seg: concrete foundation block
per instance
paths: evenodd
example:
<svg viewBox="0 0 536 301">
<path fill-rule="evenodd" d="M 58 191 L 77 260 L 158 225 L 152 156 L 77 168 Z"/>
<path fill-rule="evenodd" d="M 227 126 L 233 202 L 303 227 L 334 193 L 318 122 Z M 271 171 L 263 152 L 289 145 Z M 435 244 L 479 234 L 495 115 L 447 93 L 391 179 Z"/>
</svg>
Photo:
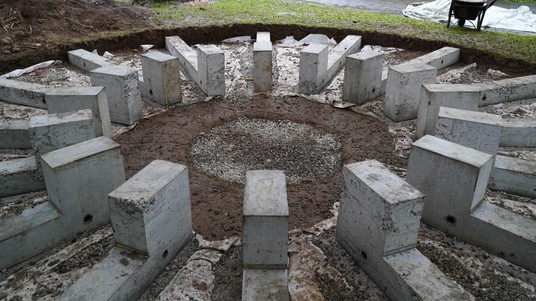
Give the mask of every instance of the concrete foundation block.
<svg viewBox="0 0 536 301">
<path fill-rule="evenodd" d="M 43 190 L 46 188 L 42 173 L 38 169 L 35 157 L 27 157 L 29 158 L 24 158 L 5 161 L 0 161 L 0 197 L 10 196 L 15 195 L 37 191 Z"/>
<path fill-rule="evenodd" d="M 433 226 L 499 256 L 531 271 L 536 271 L 536 263 L 533 259 L 536 255 L 536 221 L 483 201 L 485 192 L 493 162 L 493 156 L 482 152 L 431 136 L 427 135 L 415 142 L 412 147 L 408 166 L 407 181 L 426 195 L 422 219 Z"/>
<path fill-rule="evenodd" d="M 28 129 L 29 120 L 25 119 L 0 119 L 0 149 L 31 149 L 32 147 L 30 136 Z"/>
<path fill-rule="evenodd" d="M 498 149 L 502 131 L 502 117 L 498 115 L 472 111 L 441 107 L 439 111 L 435 134 L 436 137 L 484 152 L 496 156 Z"/>
<path fill-rule="evenodd" d="M 33 147 L 38 153 L 43 154 L 58 149 L 85 141 L 92 139 L 97 137 L 91 110 L 87 109 L 78 111 L 63 113 L 34 116 L 30 118 L 29 125 L 29 130 Z"/>
<path fill-rule="evenodd" d="M 111 138 L 112 134 L 110 115 L 106 93 L 103 87 L 63 87 L 59 88 L 53 88 L 47 91 L 45 98 L 47 105 L 47 109 L 50 114 L 71 112 L 81 110 L 90 109 L 92 113 L 94 121 L 94 125 L 97 136 L 105 136 Z"/>
<path fill-rule="evenodd" d="M 256 41 L 253 46 L 253 65 L 254 63 L 253 76 L 254 79 L 253 84 L 255 93 L 266 92 L 271 91 L 272 87 L 272 44 L 270 40 L 270 32 L 258 32 Z"/>
<path fill-rule="evenodd" d="M 143 106 L 140 95 L 138 73 L 136 69 L 122 66 L 107 66 L 92 70 L 90 74 L 92 85 L 104 87 L 106 92 L 111 121 L 114 122 L 127 125 L 132 125 L 143 117 Z"/>
<path fill-rule="evenodd" d="M 507 146 L 530 147 L 536 147 L 536 118 L 509 118 L 507 119 L 503 119 L 502 125 L 503 129 L 500 141 L 500 146 Z"/>
<path fill-rule="evenodd" d="M 421 90 L 418 111 L 416 126 L 416 137 L 420 138 L 427 134 L 434 135 L 440 107 L 445 107 L 476 111 L 478 108 L 480 93 L 484 87 L 480 84 L 474 84 L 470 85 L 464 84 L 424 84 Z"/>
<path fill-rule="evenodd" d="M 270 270 L 262 269 L 243 269 L 242 292 L 242 301 L 255 301 L 259 300 L 270 301 L 288 301 L 290 300 L 288 288 L 288 271 L 285 269 L 275 269 Z"/>
<path fill-rule="evenodd" d="M 343 100 L 351 103 L 362 104 L 377 97 L 386 91 L 382 89 L 382 73 L 384 54 L 379 52 L 368 51 L 354 54 L 348 56 L 345 67 L 343 90 Z"/>
<path fill-rule="evenodd" d="M 198 83 L 202 90 L 209 96 L 225 95 L 225 57 L 223 51 L 214 45 L 198 45 L 197 49 L 198 63 Z"/>
<path fill-rule="evenodd" d="M 479 105 L 483 106 L 519 100 L 536 98 L 536 75 L 530 75 L 528 76 L 520 77 L 498 80 L 488 85 L 487 89 L 482 91 Z"/>
<path fill-rule="evenodd" d="M 456 63 L 459 61 L 460 53 L 460 49 L 451 47 L 444 47 L 437 50 L 414 59 L 409 61 L 403 64 L 425 64 L 433 67 L 439 70 Z"/>
<path fill-rule="evenodd" d="M 37 108 L 44 109 L 48 108 L 45 102 L 45 94 L 49 87 L 44 85 L 37 84 L 8 79 L 0 78 L 0 100 L 5 102 L 15 104 Z"/>
<path fill-rule="evenodd" d="M 419 103 L 421 98 L 420 94 L 422 85 L 435 83 L 435 79 L 437 71 L 435 67 L 423 64 L 405 64 L 394 66 L 389 68 L 384 101 L 384 114 L 389 118 L 397 122 L 417 118 Z"/>
<path fill-rule="evenodd" d="M 246 180 L 243 213 L 244 217 L 243 232 L 243 266 L 247 269 L 286 269 L 288 265 L 288 204 L 287 200 L 285 175 L 282 171 L 258 170 L 246 172 Z"/>
<path fill-rule="evenodd" d="M 114 229 L 114 238 L 117 243 L 150 256 L 162 256 L 173 248 L 173 244 L 185 245 L 192 236 L 192 223 L 190 199 L 188 176 L 188 171 L 185 166 L 163 161 L 154 161 L 109 194 L 112 225 Z"/>
<path fill-rule="evenodd" d="M 68 51 L 68 57 L 70 64 L 71 64 L 83 70 L 87 71 L 91 71 L 98 68 L 114 64 L 111 61 L 97 54 L 87 51 L 83 49 L 78 49 L 76 50 Z"/>
<path fill-rule="evenodd" d="M 170 53 L 173 56 L 177 57 L 182 71 L 199 85 L 198 80 L 198 56 L 197 52 L 193 49 L 185 42 L 181 38 L 177 36 L 172 36 L 170 37 L 165 37 L 166 48 Z"/>
<path fill-rule="evenodd" d="M 361 47 L 362 36 L 348 35 L 329 52 L 328 59 L 328 67 L 326 75 L 327 77 L 324 86 L 325 87 L 335 76 L 344 66 L 346 61 L 346 57 L 351 54 L 358 52 Z"/>
<path fill-rule="evenodd" d="M 329 49 L 328 45 L 312 44 L 303 49 L 300 53 L 299 78 L 299 93 L 306 94 L 313 94 L 319 91 L 325 83 L 328 64 L 328 55 Z"/>
<path fill-rule="evenodd" d="M 501 156 L 496 156 L 489 183 L 489 188 L 493 190 L 498 190 L 533 198 L 536 197 L 536 162 L 516 158 Z"/>
<path fill-rule="evenodd" d="M 170 55 L 158 52 L 150 52 L 141 56 L 141 61 L 144 80 L 142 85 L 141 83 L 141 93 L 143 97 L 147 97 L 164 106 L 167 106 L 182 102 L 182 94 L 180 72 L 180 67 L 178 58 Z"/>
</svg>

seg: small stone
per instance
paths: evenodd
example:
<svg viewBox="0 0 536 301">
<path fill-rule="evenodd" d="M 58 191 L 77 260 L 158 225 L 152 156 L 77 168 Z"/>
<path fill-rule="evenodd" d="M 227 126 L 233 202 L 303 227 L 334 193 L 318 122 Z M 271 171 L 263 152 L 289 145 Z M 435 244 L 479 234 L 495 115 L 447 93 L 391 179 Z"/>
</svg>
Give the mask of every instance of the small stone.
<svg viewBox="0 0 536 301">
<path fill-rule="evenodd" d="M 11 52 L 9 49 L 5 49 L 3 52 L 3 54 L 7 55 L 12 53 Z"/>
<path fill-rule="evenodd" d="M 12 41 L 10 37 L 6 37 L 0 40 L 3 45 L 9 45 L 13 42 Z"/>
</svg>

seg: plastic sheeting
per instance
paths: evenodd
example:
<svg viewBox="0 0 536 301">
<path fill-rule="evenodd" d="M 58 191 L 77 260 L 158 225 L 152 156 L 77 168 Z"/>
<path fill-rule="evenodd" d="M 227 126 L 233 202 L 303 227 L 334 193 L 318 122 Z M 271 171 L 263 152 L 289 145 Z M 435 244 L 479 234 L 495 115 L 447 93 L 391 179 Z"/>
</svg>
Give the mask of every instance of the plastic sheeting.
<svg viewBox="0 0 536 301">
<path fill-rule="evenodd" d="M 482 26 L 484 28 L 490 28 L 514 31 L 527 32 L 536 34 L 536 15 L 531 12 L 528 6 L 521 6 L 516 9 L 506 9 L 495 6 L 491 6 L 486 11 Z M 447 23 L 451 0 L 436 0 L 436 1 L 424 3 L 413 3 L 409 5 L 403 10 L 403 14 L 408 17 L 439 22 Z M 476 27 L 477 20 L 473 21 L 468 20 L 465 25 L 467 27 Z M 457 20 L 453 16 L 450 23 L 457 24 Z"/>
</svg>

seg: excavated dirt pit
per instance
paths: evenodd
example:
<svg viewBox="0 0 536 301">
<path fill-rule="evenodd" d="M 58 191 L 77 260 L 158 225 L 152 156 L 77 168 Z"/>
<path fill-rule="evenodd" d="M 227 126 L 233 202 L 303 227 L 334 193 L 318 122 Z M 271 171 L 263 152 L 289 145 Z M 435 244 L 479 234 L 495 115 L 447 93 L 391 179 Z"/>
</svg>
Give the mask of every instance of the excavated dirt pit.
<svg viewBox="0 0 536 301">
<path fill-rule="evenodd" d="M 244 171 L 248 169 L 275 168 L 286 170 L 291 233 L 289 279 L 294 300 L 388 300 L 385 296 L 335 241 L 336 210 L 343 184 L 341 172 L 343 165 L 373 158 L 383 163 L 400 176 L 405 177 L 407 161 L 416 121 L 394 123 L 382 115 L 383 101 L 381 97 L 362 106 L 347 106 L 341 102 L 342 71 L 321 94 L 305 97 L 297 94 L 299 52 L 303 46 L 277 45 L 274 52 L 274 89 L 271 93 L 252 95 L 251 46 L 247 43 L 221 45 L 226 55 L 226 96 L 222 98 L 206 98 L 190 80 L 183 76 L 183 103 L 166 109 L 147 100 L 145 107 L 145 118 L 133 127 L 114 126 L 114 139 L 120 143 L 128 178 L 153 160 L 160 159 L 187 165 L 189 170 L 193 223 L 197 236 L 166 269 L 140 300 L 154 300 L 178 271 L 195 284 L 176 284 L 175 293 L 181 291 L 181 298 L 165 289 L 164 293 L 177 299 L 190 297 L 202 300 L 239 300 L 241 293 L 241 249 L 240 244 Z M 432 228 L 422 225 L 417 247 L 445 273 L 479 300 L 536 300 L 536 275 Z M 0 299 L 15 300 L 53 300 L 112 247 L 111 229 L 108 225 L 92 234 L 50 251 L 26 263 L 2 272 Z M 22 76 L 19 80 L 55 85 L 89 86 L 88 74 L 63 63 Z M 483 82 L 508 76 L 488 67 L 456 64 L 438 76 L 438 82 L 465 83 Z M 489 191 L 485 200 L 532 218 L 536 218 L 536 200 Z M 536 117 L 536 99 L 482 108 L 486 111 L 508 117 Z M 46 198 L 41 193 L 24 199 L 2 199 L 0 217 L 14 214 Z M 386 52 L 385 66 L 394 65 L 425 53 L 398 49 L 373 47 Z M 0 118 L 25 118 L 45 111 L 0 103 Z M 189 256 L 199 250 L 218 253 L 210 268 L 197 267 Z M 140 69 L 139 51 L 123 51 L 111 59 Z M 500 153 L 536 161 L 536 150 L 528 148 L 502 148 Z M 1 158 L 8 159 L 27 156 L 30 152 L 4 151 Z M 206 281 L 201 286 L 192 280 L 200 277 Z"/>
</svg>

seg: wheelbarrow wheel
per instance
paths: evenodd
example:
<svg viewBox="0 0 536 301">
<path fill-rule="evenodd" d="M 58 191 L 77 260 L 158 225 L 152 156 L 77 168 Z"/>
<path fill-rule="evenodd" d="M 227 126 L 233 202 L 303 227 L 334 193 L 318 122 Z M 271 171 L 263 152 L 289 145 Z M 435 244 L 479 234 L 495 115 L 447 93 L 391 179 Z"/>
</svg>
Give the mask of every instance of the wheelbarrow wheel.
<svg viewBox="0 0 536 301">
<path fill-rule="evenodd" d="M 457 25 L 460 27 L 464 27 L 465 23 L 466 20 L 464 19 L 458 19 Z"/>
</svg>

